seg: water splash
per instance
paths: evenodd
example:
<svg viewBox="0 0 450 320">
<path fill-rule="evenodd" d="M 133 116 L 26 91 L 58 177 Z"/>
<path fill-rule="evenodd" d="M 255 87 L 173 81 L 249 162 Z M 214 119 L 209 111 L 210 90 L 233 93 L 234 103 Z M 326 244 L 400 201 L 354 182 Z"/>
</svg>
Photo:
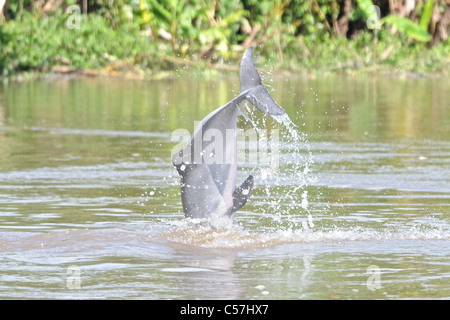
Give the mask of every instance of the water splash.
<svg viewBox="0 0 450 320">
<path fill-rule="evenodd" d="M 316 180 L 313 174 L 312 167 L 314 163 L 313 155 L 306 134 L 300 131 L 287 114 L 276 116 L 261 116 L 261 113 L 245 104 L 241 109 L 241 114 L 244 120 L 244 124 L 250 125 L 258 134 L 258 145 L 269 143 L 268 128 L 272 133 L 276 129 L 279 140 L 277 148 L 278 154 L 277 163 L 269 165 L 260 165 L 251 167 L 252 173 L 256 178 L 256 183 L 259 187 L 254 194 L 258 204 L 258 210 L 262 211 L 260 220 L 266 220 L 262 225 L 263 229 L 277 230 L 281 229 L 285 230 L 302 228 L 307 230 L 314 227 L 313 218 L 308 207 L 310 202 L 306 187 Z"/>
<path fill-rule="evenodd" d="M 361 241 L 359 242 L 414 241 L 419 240 L 442 241 L 446 241 L 450 240 L 450 235 L 447 228 L 423 228 L 419 227 L 412 228 L 406 232 L 400 232 L 394 227 L 381 230 L 375 230 L 357 227 L 345 229 L 312 230 L 312 228 L 304 229 L 291 229 L 279 228 L 275 230 L 267 232 L 256 232 L 234 225 L 228 228 L 220 229 L 214 229 L 208 224 L 194 224 L 187 220 L 181 220 L 171 222 L 177 227 L 168 231 L 158 235 L 158 238 L 184 244 L 207 248 L 250 249 L 272 248 L 277 246 L 289 244 L 339 243 Z"/>
</svg>

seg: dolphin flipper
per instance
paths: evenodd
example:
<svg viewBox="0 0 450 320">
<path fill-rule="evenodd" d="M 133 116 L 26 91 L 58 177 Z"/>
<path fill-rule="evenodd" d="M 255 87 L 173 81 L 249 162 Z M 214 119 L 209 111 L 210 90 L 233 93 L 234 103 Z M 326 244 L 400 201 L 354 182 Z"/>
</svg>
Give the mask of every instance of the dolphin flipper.
<svg viewBox="0 0 450 320">
<path fill-rule="evenodd" d="M 237 188 L 233 194 L 233 206 L 231 210 L 231 214 L 232 214 L 241 208 L 246 203 L 252 192 L 254 183 L 254 179 L 252 175 L 251 175 L 239 186 L 241 187 Z"/>
</svg>

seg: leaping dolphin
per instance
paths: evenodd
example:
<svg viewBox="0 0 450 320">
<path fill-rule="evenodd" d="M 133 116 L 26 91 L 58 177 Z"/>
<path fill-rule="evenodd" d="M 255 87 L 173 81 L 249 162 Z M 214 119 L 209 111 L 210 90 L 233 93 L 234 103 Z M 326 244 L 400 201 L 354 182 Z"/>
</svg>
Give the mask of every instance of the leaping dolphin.
<svg viewBox="0 0 450 320">
<path fill-rule="evenodd" d="M 230 217 L 246 203 L 253 190 L 254 176 L 250 175 L 236 190 L 237 162 L 237 140 L 236 133 L 238 106 L 246 100 L 263 112 L 270 115 L 285 115 L 285 110 L 279 106 L 273 99 L 262 82 L 253 59 L 253 50 L 250 46 L 244 53 L 240 66 L 240 78 L 241 90 L 239 95 L 232 100 L 207 115 L 196 128 L 190 140 L 183 149 L 172 156 L 172 161 L 181 177 L 181 195 L 183 208 L 186 218 L 207 219 L 214 217 Z M 211 149 L 212 139 L 214 137 L 214 149 Z"/>
</svg>

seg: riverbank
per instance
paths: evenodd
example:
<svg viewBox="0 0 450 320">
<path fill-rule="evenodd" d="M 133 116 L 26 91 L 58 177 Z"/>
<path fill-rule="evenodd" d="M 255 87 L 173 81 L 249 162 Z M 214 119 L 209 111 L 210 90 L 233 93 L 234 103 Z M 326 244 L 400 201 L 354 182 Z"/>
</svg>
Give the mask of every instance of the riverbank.
<svg viewBox="0 0 450 320">
<path fill-rule="evenodd" d="M 237 72 L 240 59 L 247 45 L 255 45 L 255 59 L 260 69 L 273 73 L 292 74 L 313 77 L 328 75 L 410 77 L 446 77 L 450 75 L 450 47 L 447 40 L 433 45 L 416 41 L 387 29 L 383 29 L 376 33 L 371 30 L 363 30 L 353 39 L 335 36 L 320 37 L 287 34 L 280 37 L 285 40 L 280 51 L 280 40 L 269 39 L 265 42 L 230 44 L 227 53 L 220 52 L 220 47 L 214 45 L 208 50 L 198 44 L 174 50 L 172 42 L 157 38 L 153 38 L 134 23 L 120 25 L 114 29 L 109 26 L 108 21 L 98 15 L 91 15 L 85 18 L 78 29 L 72 29 L 65 27 L 67 16 L 48 16 L 37 20 L 31 15 L 24 14 L 21 20 L 12 20 L 5 24 L 0 24 L 0 41 L 1 45 L 0 66 L 0 77 L 4 79 L 21 80 L 50 76 L 89 77 L 117 77 L 139 79 L 158 79 L 189 74 L 199 76 L 216 76 L 224 73 Z"/>
<path fill-rule="evenodd" d="M 159 62 L 157 66 L 142 66 L 130 59 L 118 60 L 108 64 L 100 64 L 85 68 L 69 63 L 61 64 L 56 61 L 53 63 L 40 65 L 22 70 L 16 71 L 0 76 L 0 80 L 7 81 L 21 81 L 48 78 L 72 78 L 95 77 L 106 77 L 126 79 L 163 79 L 183 76 L 200 77 L 215 77 L 237 73 L 239 69 L 239 61 L 224 62 L 215 64 L 207 61 L 165 55 L 161 57 L 155 57 Z M 262 71 L 273 76 L 298 76 L 312 78 L 327 76 L 367 77 L 408 78 L 444 78 L 450 76 L 450 54 L 445 52 L 449 49 L 441 48 L 432 48 L 424 52 L 422 57 L 410 57 L 398 60 L 394 63 L 359 63 L 357 59 L 339 61 L 335 60 L 335 64 L 328 64 L 326 56 L 323 61 L 313 66 L 307 66 L 299 64 L 284 65 L 278 61 L 273 61 L 261 56 L 257 57 L 257 64 Z M 426 61 L 434 60 L 432 68 L 426 66 Z M 438 57 L 445 54 L 447 58 Z M 439 54 L 440 49 L 443 53 Z"/>
<path fill-rule="evenodd" d="M 154 72 L 151 70 L 145 70 L 130 66 L 125 70 L 115 69 L 113 65 L 102 69 L 85 69 L 77 70 L 67 66 L 61 66 L 57 65 L 48 71 L 28 71 L 16 73 L 6 77 L 0 77 L 0 81 L 7 82 L 17 82 L 39 80 L 45 79 L 52 80 L 62 80 L 86 78 L 113 78 L 125 80 L 161 80 L 181 77 L 202 78 L 214 78 L 232 75 L 237 75 L 238 71 L 232 70 L 230 65 L 224 65 L 225 68 L 206 68 L 206 66 L 199 66 L 193 67 L 188 64 L 173 68 L 175 69 Z M 270 72 L 270 76 L 275 77 L 299 77 L 313 79 L 321 77 L 348 77 L 363 78 L 367 77 L 416 79 L 423 78 L 446 78 L 450 77 L 449 72 L 427 72 L 423 73 L 417 72 L 400 70 L 376 65 L 358 69 L 351 69 L 337 70 L 333 69 L 303 70 L 274 70 L 266 71 L 266 74 Z"/>
</svg>

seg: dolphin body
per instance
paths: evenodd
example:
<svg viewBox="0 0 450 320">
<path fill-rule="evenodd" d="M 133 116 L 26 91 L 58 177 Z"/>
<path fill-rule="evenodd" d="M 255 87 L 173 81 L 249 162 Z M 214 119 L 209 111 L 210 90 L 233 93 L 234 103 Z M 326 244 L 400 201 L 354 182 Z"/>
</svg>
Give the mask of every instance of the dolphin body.
<svg viewBox="0 0 450 320">
<path fill-rule="evenodd" d="M 269 115 L 285 115 L 285 110 L 279 106 L 273 99 L 262 82 L 253 59 L 253 50 L 250 46 L 244 53 L 240 66 L 240 76 L 241 90 L 239 95 L 224 105 L 218 108 L 205 117 L 197 127 L 190 140 L 183 149 L 172 156 L 172 161 L 181 177 L 181 195 L 183 208 L 186 218 L 203 219 L 220 218 L 227 217 L 231 219 L 233 214 L 246 203 L 252 192 L 254 182 L 252 174 L 236 189 L 237 164 L 237 140 L 236 131 L 238 108 L 242 102 L 247 101 L 260 110 Z M 213 136 L 214 137 L 213 150 L 211 148 Z"/>
</svg>

